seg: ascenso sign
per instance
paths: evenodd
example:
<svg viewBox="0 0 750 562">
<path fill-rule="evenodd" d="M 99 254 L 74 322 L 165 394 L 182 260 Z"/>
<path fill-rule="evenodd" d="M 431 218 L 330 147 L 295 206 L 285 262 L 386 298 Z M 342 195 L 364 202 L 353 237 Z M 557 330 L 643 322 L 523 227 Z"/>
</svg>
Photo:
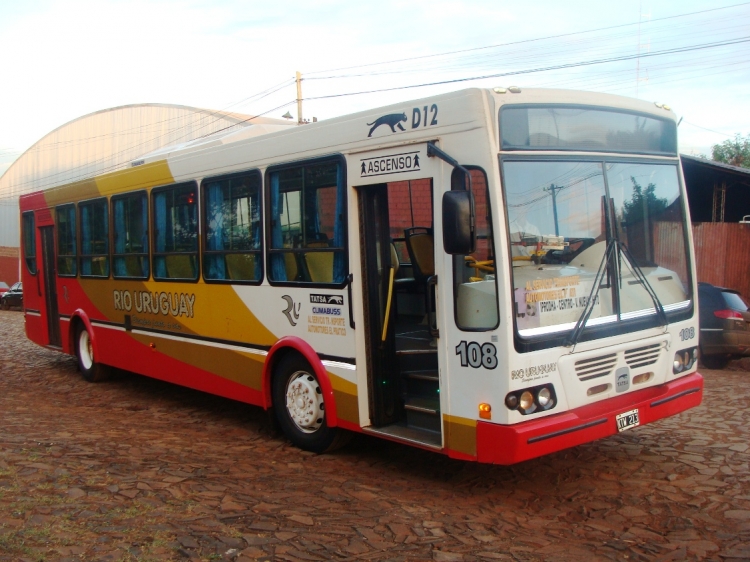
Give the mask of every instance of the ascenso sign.
<svg viewBox="0 0 750 562">
<path fill-rule="evenodd" d="M 420 170 L 420 161 L 421 159 L 419 150 L 409 152 L 361 159 L 360 177 L 368 177 L 388 174 L 408 172 L 416 171 Z"/>
</svg>

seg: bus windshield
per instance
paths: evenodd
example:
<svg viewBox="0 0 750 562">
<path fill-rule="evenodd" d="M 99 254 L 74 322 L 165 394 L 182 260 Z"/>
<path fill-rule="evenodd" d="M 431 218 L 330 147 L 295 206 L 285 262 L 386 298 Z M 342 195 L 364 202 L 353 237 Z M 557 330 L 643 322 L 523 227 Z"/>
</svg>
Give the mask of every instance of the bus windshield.
<svg viewBox="0 0 750 562">
<path fill-rule="evenodd" d="M 651 289 L 667 313 L 688 306 L 690 280 L 688 275 L 687 236 L 676 164 L 662 164 L 638 162 L 552 161 L 504 161 L 503 168 L 514 292 L 516 325 L 520 336 L 533 336 L 572 329 L 586 307 L 590 296 L 593 300 L 588 325 L 622 321 L 657 313 Z M 616 258 L 605 264 L 604 253 L 608 243 L 613 237 L 619 242 Z M 607 269 L 598 291 L 592 289 L 599 266 Z M 639 269 L 649 286 L 635 270 Z"/>
</svg>

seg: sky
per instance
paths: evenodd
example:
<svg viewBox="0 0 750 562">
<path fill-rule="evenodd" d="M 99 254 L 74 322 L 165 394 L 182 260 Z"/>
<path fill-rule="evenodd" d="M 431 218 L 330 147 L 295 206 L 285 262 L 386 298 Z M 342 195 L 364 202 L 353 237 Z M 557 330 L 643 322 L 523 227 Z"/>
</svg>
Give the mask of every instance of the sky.
<svg viewBox="0 0 750 562">
<path fill-rule="evenodd" d="M 504 0 L 315 1 L 171 0 L 0 0 L 0 175 L 29 147 L 59 126 L 84 115 L 107 108 L 136 103 L 168 103 L 280 118 L 287 110 L 296 117 L 294 72 L 302 73 L 303 117 L 321 119 L 467 87 L 511 86 L 568 88 L 607 92 L 668 104 L 682 120 L 679 129 L 681 153 L 710 155 L 711 146 L 740 135 L 750 135 L 750 2 L 723 0 L 620 0 L 616 3 L 586 0 L 515 2 Z"/>
</svg>

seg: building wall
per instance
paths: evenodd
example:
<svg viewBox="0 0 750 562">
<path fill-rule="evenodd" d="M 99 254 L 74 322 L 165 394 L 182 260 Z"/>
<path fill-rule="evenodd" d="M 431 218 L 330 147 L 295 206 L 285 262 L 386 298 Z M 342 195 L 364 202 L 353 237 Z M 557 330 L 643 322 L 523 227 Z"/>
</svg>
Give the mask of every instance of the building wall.
<svg viewBox="0 0 750 562">
<path fill-rule="evenodd" d="M 693 232 L 695 248 L 697 273 L 698 281 L 737 290 L 750 301 L 750 232 L 750 225 L 735 223 L 705 223 L 693 223 Z"/>
<path fill-rule="evenodd" d="M 20 280 L 19 269 L 19 253 L 18 248 L 0 246 L 0 280 L 6 283 L 10 286 Z"/>
</svg>

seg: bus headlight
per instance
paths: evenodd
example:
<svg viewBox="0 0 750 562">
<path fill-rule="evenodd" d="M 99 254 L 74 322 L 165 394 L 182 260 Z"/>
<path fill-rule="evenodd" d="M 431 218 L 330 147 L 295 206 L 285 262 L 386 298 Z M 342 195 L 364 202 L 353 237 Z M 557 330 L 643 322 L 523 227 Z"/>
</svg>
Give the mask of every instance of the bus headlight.
<svg viewBox="0 0 750 562">
<path fill-rule="evenodd" d="M 553 384 L 548 384 L 530 388 L 517 390 L 509 393 L 505 399 L 505 404 L 508 409 L 513 410 L 517 410 L 524 415 L 528 415 L 540 411 L 544 411 L 552 409 L 556 404 L 556 397 Z"/>
<path fill-rule="evenodd" d="M 537 394 L 537 401 L 540 407 L 544 410 L 548 409 L 552 403 L 552 399 L 550 390 L 546 387 L 542 387 Z"/>
<path fill-rule="evenodd" d="M 532 413 L 535 409 L 534 397 L 532 393 L 527 390 L 522 393 L 520 397 L 519 404 L 519 408 L 521 412 L 525 414 Z"/>
<path fill-rule="evenodd" d="M 673 361 L 673 374 L 677 374 L 692 369 L 696 364 L 698 357 L 698 347 L 691 347 L 693 348 L 684 349 L 676 352 Z"/>
</svg>

